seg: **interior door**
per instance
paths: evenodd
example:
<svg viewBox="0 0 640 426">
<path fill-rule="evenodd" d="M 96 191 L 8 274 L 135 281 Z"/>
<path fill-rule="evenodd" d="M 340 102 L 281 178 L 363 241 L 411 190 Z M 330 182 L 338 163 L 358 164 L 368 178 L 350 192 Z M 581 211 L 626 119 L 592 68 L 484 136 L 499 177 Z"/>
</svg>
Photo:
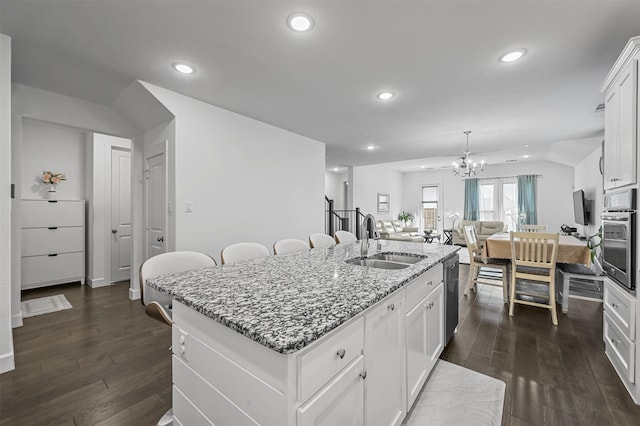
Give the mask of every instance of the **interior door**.
<svg viewBox="0 0 640 426">
<path fill-rule="evenodd" d="M 155 145 L 146 150 L 145 157 L 145 222 L 146 246 L 145 259 L 152 257 L 158 254 L 166 252 L 167 203 L 167 184 L 166 180 L 167 164 L 167 153 L 166 151 L 167 141 Z"/>
<path fill-rule="evenodd" d="M 112 147 L 111 154 L 111 282 L 130 280 L 132 252 L 132 216 L 131 193 L 131 150 L 116 147 Z"/>
</svg>

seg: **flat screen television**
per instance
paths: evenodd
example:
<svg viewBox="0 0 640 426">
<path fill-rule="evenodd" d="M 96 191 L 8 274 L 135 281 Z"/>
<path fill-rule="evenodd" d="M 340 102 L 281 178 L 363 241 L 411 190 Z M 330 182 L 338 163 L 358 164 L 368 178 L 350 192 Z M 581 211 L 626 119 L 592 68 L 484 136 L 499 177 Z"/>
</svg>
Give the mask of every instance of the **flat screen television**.
<svg viewBox="0 0 640 426">
<path fill-rule="evenodd" d="M 573 201 L 574 211 L 575 223 L 582 225 L 586 225 L 588 223 L 589 215 L 586 206 L 583 190 L 578 190 L 573 192 Z"/>
</svg>

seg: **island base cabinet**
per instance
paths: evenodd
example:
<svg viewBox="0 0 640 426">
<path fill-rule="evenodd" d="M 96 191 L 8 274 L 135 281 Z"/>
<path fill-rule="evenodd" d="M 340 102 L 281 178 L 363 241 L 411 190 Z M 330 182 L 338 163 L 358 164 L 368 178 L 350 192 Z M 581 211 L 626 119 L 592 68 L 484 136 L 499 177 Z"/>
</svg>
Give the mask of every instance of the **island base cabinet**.
<svg viewBox="0 0 640 426">
<path fill-rule="evenodd" d="M 337 425 L 354 426 L 364 425 L 364 388 L 363 377 L 364 359 L 361 354 L 349 366 L 344 369 L 319 392 L 297 409 L 297 426 L 333 426 Z"/>
<path fill-rule="evenodd" d="M 427 370 L 430 372 L 433 368 L 444 348 L 444 287 L 441 283 L 426 299 L 427 315 L 427 345 L 428 357 Z"/>
<path fill-rule="evenodd" d="M 406 414 L 405 383 L 405 372 L 404 357 L 405 353 L 403 333 L 404 329 L 404 295 L 402 291 L 380 303 L 370 312 L 365 315 L 365 340 L 364 345 L 366 378 L 365 383 L 365 424 L 391 426 L 400 425 Z"/>
</svg>

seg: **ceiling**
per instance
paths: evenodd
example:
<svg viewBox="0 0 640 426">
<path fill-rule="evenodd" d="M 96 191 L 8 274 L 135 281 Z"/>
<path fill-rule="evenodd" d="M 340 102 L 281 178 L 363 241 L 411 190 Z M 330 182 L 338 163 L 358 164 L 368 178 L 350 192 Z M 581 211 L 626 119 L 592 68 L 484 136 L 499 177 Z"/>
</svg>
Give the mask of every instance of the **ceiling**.
<svg viewBox="0 0 640 426">
<path fill-rule="evenodd" d="M 489 165 L 511 160 L 549 160 L 575 165 L 602 141 L 604 116 L 595 107 L 604 101 L 598 88 L 629 38 L 640 34 L 640 0 L 525 1 L 454 0 L 442 1 L 224 1 L 0 0 L 0 32 L 12 36 L 12 79 L 16 82 L 108 105 L 133 80 L 140 79 L 326 143 L 328 168 L 401 161 L 397 168 L 407 171 L 449 164 L 465 150 L 464 130 L 471 130 L 470 146 L 474 159 L 485 159 Z M 286 26 L 286 17 L 297 11 L 307 12 L 316 21 L 311 32 L 295 33 Z M 503 64 L 497 58 L 515 48 L 527 48 L 528 54 L 518 62 Z M 197 72 L 190 76 L 178 75 L 170 66 L 179 59 L 196 66 Z M 375 95 L 384 89 L 396 93 L 390 101 L 378 101 Z"/>
</svg>

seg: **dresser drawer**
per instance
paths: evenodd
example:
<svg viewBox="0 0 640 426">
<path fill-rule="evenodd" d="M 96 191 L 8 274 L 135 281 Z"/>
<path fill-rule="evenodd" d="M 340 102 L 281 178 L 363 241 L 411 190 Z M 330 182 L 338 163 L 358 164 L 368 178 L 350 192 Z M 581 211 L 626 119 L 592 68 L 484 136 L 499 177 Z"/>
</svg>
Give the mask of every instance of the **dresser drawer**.
<svg viewBox="0 0 640 426">
<path fill-rule="evenodd" d="M 79 252 L 84 250 L 84 227 L 69 227 L 57 228 L 30 228 L 22 229 L 22 256 L 30 256 L 54 254 L 73 252 Z"/>
<path fill-rule="evenodd" d="M 630 341 L 635 341 L 636 307 L 636 303 L 635 298 L 618 285 L 612 282 L 609 279 L 605 279 L 603 298 L 603 303 L 604 309 L 622 332 Z"/>
<path fill-rule="evenodd" d="M 65 282 L 64 280 L 74 281 L 83 279 L 84 273 L 84 252 L 78 252 L 74 253 L 66 253 L 55 256 L 50 256 L 46 255 L 40 256 L 22 257 L 21 262 L 22 286 L 31 286 L 35 284 L 49 282 Z"/>
<path fill-rule="evenodd" d="M 84 226 L 84 201 L 77 201 L 29 200 L 22 200 L 21 216 L 22 228 L 45 227 Z"/>
<path fill-rule="evenodd" d="M 603 321 L 603 332 L 605 344 L 605 351 L 621 378 L 629 383 L 635 383 L 635 344 L 627 338 L 621 330 L 617 327 L 615 323 L 605 310 Z"/>
<path fill-rule="evenodd" d="M 298 401 L 305 401 L 353 360 L 362 353 L 364 342 L 364 322 L 362 316 L 345 328 L 312 346 L 298 357 Z"/>
<path fill-rule="evenodd" d="M 414 306 L 420 302 L 434 290 L 443 279 L 443 268 L 442 264 L 438 264 L 415 279 L 406 286 L 406 293 L 405 306 L 407 307 L 407 311 L 412 309 Z"/>
</svg>

